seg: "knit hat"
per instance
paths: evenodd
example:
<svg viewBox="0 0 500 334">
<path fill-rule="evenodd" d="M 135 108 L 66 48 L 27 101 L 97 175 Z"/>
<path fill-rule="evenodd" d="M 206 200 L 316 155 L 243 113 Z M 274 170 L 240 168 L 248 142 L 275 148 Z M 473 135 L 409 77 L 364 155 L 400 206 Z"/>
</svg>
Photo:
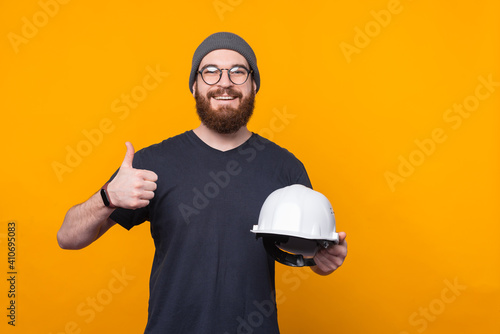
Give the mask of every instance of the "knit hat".
<svg viewBox="0 0 500 334">
<path fill-rule="evenodd" d="M 192 94 L 193 90 L 192 88 L 198 72 L 198 68 L 203 58 L 212 51 L 220 49 L 227 49 L 235 51 L 241 54 L 247 61 L 253 73 L 253 78 L 256 84 L 256 91 L 258 91 L 260 87 L 260 75 L 258 70 L 256 57 L 250 45 L 242 38 L 235 34 L 227 32 L 218 32 L 207 37 L 198 47 L 193 55 L 192 66 L 189 82 L 189 88 Z"/>
</svg>

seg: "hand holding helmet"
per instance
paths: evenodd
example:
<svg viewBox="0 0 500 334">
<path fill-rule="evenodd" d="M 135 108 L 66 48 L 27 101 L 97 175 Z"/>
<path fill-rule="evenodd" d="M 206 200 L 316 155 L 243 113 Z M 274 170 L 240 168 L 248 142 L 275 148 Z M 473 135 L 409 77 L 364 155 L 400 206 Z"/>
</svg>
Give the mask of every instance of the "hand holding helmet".
<svg viewBox="0 0 500 334">
<path fill-rule="evenodd" d="M 339 238 L 339 243 L 324 249 L 320 249 L 315 255 L 313 259 L 317 266 L 311 267 L 314 272 L 321 275 L 327 275 L 331 273 L 337 269 L 343 264 L 344 260 L 347 255 L 346 232 L 338 232 Z"/>
<path fill-rule="evenodd" d="M 261 209 L 258 225 L 254 225 L 252 232 L 257 234 L 257 238 L 262 237 L 264 246 L 269 255 L 279 262 L 291 266 L 313 266 L 313 270 L 324 275 L 332 272 L 341 265 L 347 252 L 347 247 L 345 241 L 345 233 L 339 234 L 335 232 L 335 219 L 333 210 L 327 198 L 320 193 L 302 185 L 296 184 L 276 190 L 268 196 Z"/>
</svg>

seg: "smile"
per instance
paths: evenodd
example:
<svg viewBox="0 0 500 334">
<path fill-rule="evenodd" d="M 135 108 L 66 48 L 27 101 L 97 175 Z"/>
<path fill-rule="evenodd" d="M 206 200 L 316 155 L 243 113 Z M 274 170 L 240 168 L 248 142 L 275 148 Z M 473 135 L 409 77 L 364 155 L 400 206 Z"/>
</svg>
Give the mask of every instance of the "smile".
<svg viewBox="0 0 500 334">
<path fill-rule="evenodd" d="M 236 97 L 230 96 L 214 96 L 216 97 L 212 97 L 216 100 L 232 100 L 236 99 Z"/>
</svg>

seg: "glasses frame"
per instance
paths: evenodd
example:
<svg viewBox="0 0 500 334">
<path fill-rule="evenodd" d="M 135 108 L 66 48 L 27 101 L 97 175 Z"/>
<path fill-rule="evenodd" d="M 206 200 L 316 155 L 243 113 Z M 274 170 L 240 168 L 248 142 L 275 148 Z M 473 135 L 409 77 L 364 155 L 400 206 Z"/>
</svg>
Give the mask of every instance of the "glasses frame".
<svg viewBox="0 0 500 334">
<path fill-rule="evenodd" d="M 233 66 L 232 68 L 228 69 L 223 69 L 216 67 L 218 66 L 211 65 L 207 65 L 200 69 L 198 72 L 205 83 L 210 86 L 215 85 L 221 80 L 222 76 L 224 70 L 226 70 L 228 75 L 229 80 L 235 85 L 241 85 L 245 84 L 248 80 L 249 77 L 253 72 L 254 71 L 249 69 L 244 66 Z M 202 71 L 209 67 L 214 67 L 218 69 L 220 71 L 218 80 L 214 83 L 209 83 L 205 80 L 203 76 Z M 235 68 L 242 68 L 246 70 L 247 72 L 247 76 L 243 82 L 238 84 L 234 82 L 231 78 L 230 71 Z"/>
</svg>

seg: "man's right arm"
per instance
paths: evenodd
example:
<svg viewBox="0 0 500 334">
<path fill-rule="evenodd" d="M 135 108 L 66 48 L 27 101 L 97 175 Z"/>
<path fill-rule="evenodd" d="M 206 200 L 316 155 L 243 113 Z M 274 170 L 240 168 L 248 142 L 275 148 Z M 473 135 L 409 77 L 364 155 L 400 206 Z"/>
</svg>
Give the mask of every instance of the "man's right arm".
<svg viewBox="0 0 500 334">
<path fill-rule="evenodd" d="M 105 206 L 99 191 L 85 202 L 77 205 L 69 209 L 66 215 L 62 225 L 57 234 L 57 239 L 61 248 L 66 249 L 80 249 L 86 247 L 96 240 L 116 223 L 110 218 L 111 213 L 116 209 Z M 110 202 L 117 207 L 128 209 L 136 209 L 147 206 L 154 195 L 156 188 L 157 175 L 151 171 L 132 168 L 132 164 L 135 152 L 131 143 L 127 142 L 127 152 L 124 160 L 118 172 L 115 177 L 109 184 L 107 188 Z"/>
<path fill-rule="evenodd" d="M 86 201 L 71 208 L 67 212 L 62 225 L 57 234 L 57 239 L 60 247 L 64 249 L 81 249 L 87 246 L 97 239 L 116 223 L 109 218 L 114 209 L 105 206 L 99 191 Z"/>
</svg>

